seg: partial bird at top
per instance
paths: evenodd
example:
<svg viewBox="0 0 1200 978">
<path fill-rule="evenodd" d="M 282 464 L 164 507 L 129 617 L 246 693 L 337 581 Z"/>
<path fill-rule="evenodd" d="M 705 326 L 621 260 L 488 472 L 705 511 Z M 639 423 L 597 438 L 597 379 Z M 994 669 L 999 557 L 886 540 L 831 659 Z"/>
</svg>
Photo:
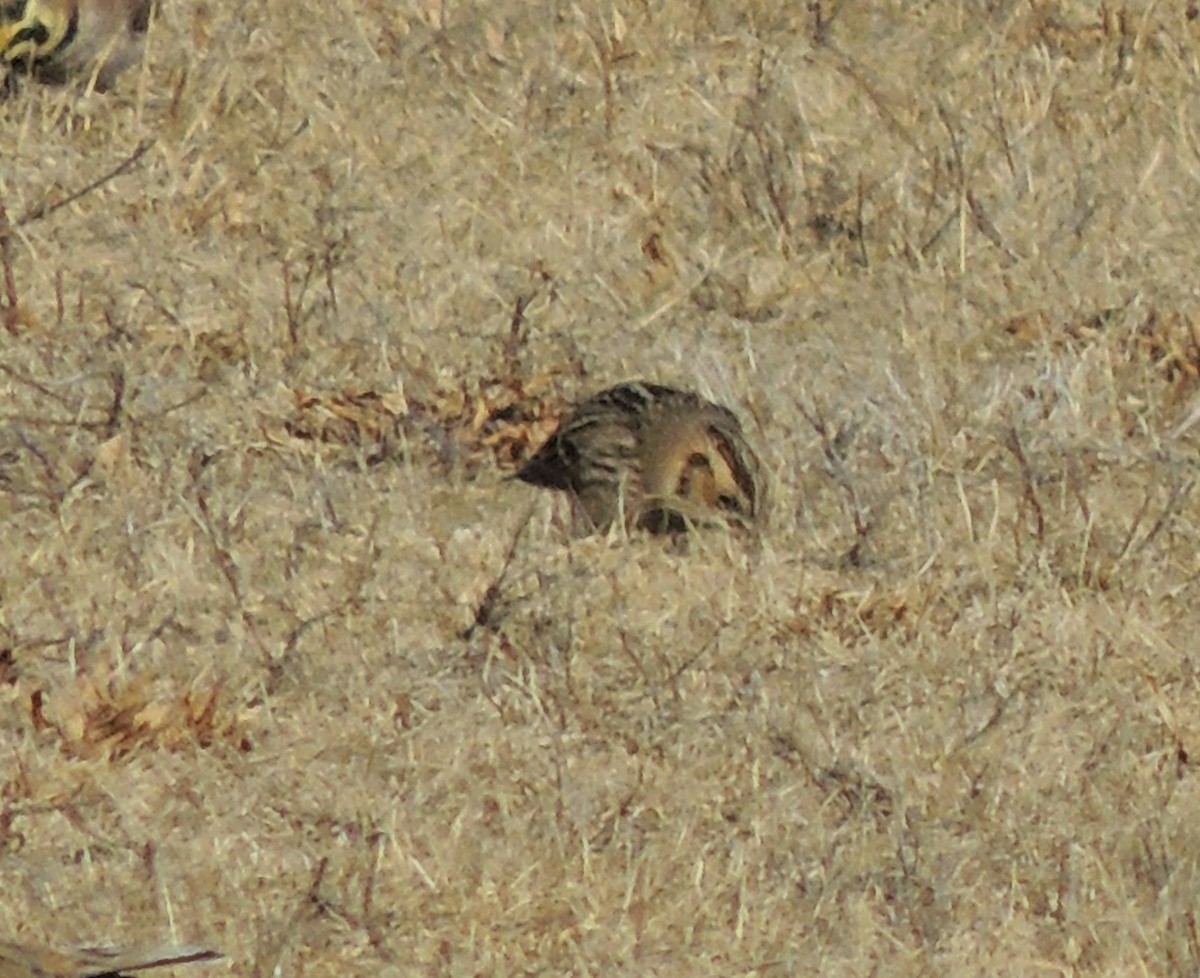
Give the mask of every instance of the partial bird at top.
<svg viewBox="0 0 1200 978">
<path fill-rule="evenodd" d="M 97 89 L 109 89 L 123 70 L 141 59 L 144 49 L 144 40 L 156 0 L 0 0 L 0 58 L 9 68 L 8 86 L 22 73 L 44 82 L 61 83 L 73 78 L 87 79 L 95 72 Z"/>
</svg>

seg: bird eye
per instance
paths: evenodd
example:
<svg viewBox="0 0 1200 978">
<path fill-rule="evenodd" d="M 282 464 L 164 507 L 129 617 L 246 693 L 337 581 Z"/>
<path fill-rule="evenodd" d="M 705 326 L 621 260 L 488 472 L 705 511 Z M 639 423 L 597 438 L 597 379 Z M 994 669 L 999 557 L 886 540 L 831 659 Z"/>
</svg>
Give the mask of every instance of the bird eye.
<svg viewBox="0 0 1200 978">
<path fill-rule="evenodd" d="M 18 22 L 24 18 L 27 5 L 27 0 L 13 0 L 15 1 L 7 4 L 0 4 L 0 20 Z"/>
<path fill-rule="evenodd" d="M 727 511 L 740 511 L 742 507 L 740 501 L 734 496 L 727 494 L 722 494 L 717 497 L 717 506 L 721 509 Z"/>
</svg>

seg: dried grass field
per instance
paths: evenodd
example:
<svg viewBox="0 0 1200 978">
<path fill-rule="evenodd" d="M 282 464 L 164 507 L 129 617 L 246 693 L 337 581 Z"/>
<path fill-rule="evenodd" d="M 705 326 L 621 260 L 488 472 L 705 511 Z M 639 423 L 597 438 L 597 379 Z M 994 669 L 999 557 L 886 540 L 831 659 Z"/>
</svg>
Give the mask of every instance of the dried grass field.
<svg viewBox="0 0 1200 978">
<path fill-rule="evenodd" d="M 389 976 L 1195 975 L 1200 967 L 1200 679 L 1200 495 L 1200 21 L 1191 5 L 1076 2 L 471 2 L 165 0 L 145 60 L 106 95 L 31 84 L 0 106 L 3 287 L 0 359 L 0 936 L 33 944 L 202 942 L 229 955 L 188 975 Z M 770 521 L 761 534 L 713 530 L 684 539 L 571 535 L 569 500 L 510 478 L 572 400 L 631 377 L 694 388 L 737 409 L 771 476 Z"/>
</svg>

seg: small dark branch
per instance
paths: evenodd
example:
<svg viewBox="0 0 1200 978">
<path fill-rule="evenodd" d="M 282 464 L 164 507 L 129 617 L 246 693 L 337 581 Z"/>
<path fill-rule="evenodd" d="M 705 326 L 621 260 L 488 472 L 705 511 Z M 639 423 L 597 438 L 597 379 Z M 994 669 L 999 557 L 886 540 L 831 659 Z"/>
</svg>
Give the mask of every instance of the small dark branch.
<svg viewBox="0 0 1200 978">
<path fill-rule="evenodd" d="M 762 164 L 766 192 L 775 216 L 776 224 L 786 247 L 793 237 L 786 191 L 777 175 L 769 136 L 761 125 L 755 125 L 754 136 Z"/>
<path fill-rule="evenodd" d="M 470 640 L 478 628 L 493 628 L 496 624 L 496 608 L 508 573 L 514 560 L 522 537 L 532 518 L 533 508 L 532 505 L 517 528 L 498 573 L 487 589 L 476 610 L 471 624 L 459 633 L 459 637 L 464 640 Z"/>
<path fill-rule="evenodd" d="M 301 620 L 290 632 L 284 642 L 284 654 L 282 658 L 287 658 L 296 651 L 300 641 L 307 632 L 314 627 L 323 623 L 332 617 L 336 613 L 330 609 Z"/>
<path fill-rule="evenodd" d="M 209 506 L 209 493 L 205 484 L 205 472 L 215 459 L 215 455 L 196 452 L 188 465 L 197 513 L 196 520 L 202 529 L 212 551 L 214 562 L 226 582 L 244 625 L 257 647 L 269 671 L 272 659 L 265 642 L 259 634 L 257 626 L 245 600 L 235 559 L 223 538 L 224 534 L 219 528 Z"/>
<path fill-rule="evenodd" d="M 528 338 L 528 331 L 526 327 L 525 311 L 534 298 L 533 294 L 521 295 L 516 298 L 510 320 L 509 329 L 503 348 L 507 376 L 506 379 L 511 382 L 521 377 L 521 352 Z"/>
<path fill-rule="evenodd" d="M 949 140 L 952 163 L 951 175 L 955 185 L 955 192 L 953 208 L 949 215 L 946 223 L 939 231 L 939 235 L 956 221 L 962 221 L 967 190 L 967 171 L 964 152 L 959 131 L 947 108 L 939 102 L 938 107 L 939 118 L 946 130 Z"/>
<path fill-rule="evenodd" d="M 639 675 L 646 684 L 653 683 L 653 677 L 642 656 L 636 648 L 627 628 L 621 628 L 619 634 L 621 649 Z"/>
<path fill-rule="evenodd" d="M 320 891 L 328 866 L 329 861 L 328 857 L 321 857 L 314 871 L 312 881 L 306 894 L 305 901 L 309 906 L 315 908 L 318 914 L 324 913 L 325 903 Z"/>
<path fill-rule="evenodd" d="M 387 833 L 374 828 L 367 836 L 367 842 L 373 850 L 372 857 L 368 862 L 368 867 L 363 886 L 362 905 L 362 911 L 365 918 L 369 918 L 372 913 L 377 876 L 377 870 L 381 863 L 387 843 Z"/>
<path fill-rule="evenodd" d="M 518 296 L 510 320 L 509 340 L 512 347 L 519 347 L 525 342 L 525 334 L 523 328 L 525 324 L 525 311 L 532 299 L 531 295 Z"/>
<path fill-rule="evenodd" d="M 1131 522 L 1116 556 L 1115 566 L 1119 566 L 1130 550 L 1138 530 L 1146 516 L 1151 502 L 1152 490 L 1147 490 L 1140 505 Z M 1161 517 L 1158 525 L 1161 525 Z"/>
<path fill-rule="evenodd" d="M 155 288 L 146 282 L 138 280 L 130 280 L 128 284 L 132 288 L 138 289 L 152 301 L 156 309 L 167 319 L 176 325 L 183 326 L 182 321 L 178 313 L 170 307 Z"/>
<path fill-rule="evenodd" d="M 55 278 L 55 298 L 56 326 L 61 327 L 65 324 L 64 275 L 61 267 L 56 271 Z"/>
<path fill-rule="evenodd" d="M 297 915 L 299 921 L 307 910 L 315 918 L 327 917 L 340 920 L 352 928 L 363 932 L 371 945 L 383 961 L 390 962 L 395 959 L 395 954 L 387 945 L 387 932 L 364 911 L 362 914 L 356 913 L 344 903 L 322 893 L 322 887 L 328 866 L 328 857 L 323 857 L 319 864 L 305 901 Z M 382 837 L 382 833 L 373 830 L 368 836 L 370 843 Z"/>
<path fill-rule="evenodd" d="M 852 518 L 854 533 L 854 542 L 842 559 L 847 566 L 863 567 L 869 538 L 875 528 L 875 518 L 860 498 L 858 490 L 845 465 L 846 448 L 854 432 L 850 429 L 834 432 L 824 419 L 814 410 L 800 404 L 800 411 L 814 431 L 821 439 L 827 472 L 845 495 Z"/>
<path fill-rule="evenodd" d="M 208 395 L 208 391 L 204 388 L 200 388 L 194 393 L 180 400 L 157 411 L 143 416 L 142 420 L 148 420 L 161 418 L 187 407 L 201 400 Z"/>
<path fill-rule="evenodd" d="M 51 501 L 53 511 L 57 514 L 60 505 L 67 490 L 63 485 L 51 461 L 38 445 L 32 441 L 22 432 L 18 431 L 17 436 L 23 446 L 39 463 L 48 487 L 47 498 Z"/>
<path fill-rule="evenodd" d="M 0 374 L 4 374 L 17 383 L 30 387 L 41 395 L 70 410 L 75 411 L 77 406 L 57 392 L 49 388 L 40 382 L 20 372 L 4 362 L 0 361 Z M 13 416 L 9 416 L 10 421 Z"/>
<path fill-rule="evenodd" d="M 233 556 L 223 542 L 209 507 L 207 491 L 197 483 L 196 490 L 196 499 L 198 511 L 202 518 L 202 523 L 211 546 L 216 564 L 225 580 L 236 603 L 244 610 L 245 605 L 236 565 Z"/>
<path fill-rule="evenodd" d="M 870 536 L 875 526 L 874 520 L 868 520 L 864 518 L 862 508 L 855 492 L 852 487 L 847 487 L 850 495 L 849 502 L 853 516 L 855 535 L 854 543 L 843 556 L 842 560 L 847 567 L 862 568 L 866 562 L 866 551 Z"/>
<path fill-rule="evenodd" d="M 615 128 L 615 117 L 616 113 L 613 78 L 613 66 L 618 57 L 617 40 L 609 35 L 602 23 L 599 31 L 589 33 L 596 51 L 600 68 L 604 102 L 604 123 L 606 136 L 612 138 Z"/>
<path fill-rule="evenodd" d="M 992 75 L 992 90 L 993 110 L 996 126 L 996 134 L 1003 148 L 1006 162 L 1011 176 L 1016 177 L 1017 171 L 1007 125 L 1004 117 L 1002 105 L 999 95 L 999 83 L 993 68 Z"/>
<path fill-rule="evenodd" d="M 308 259 L 298 290 L 293 291 L 293 277 L 290 264 L 286 262 L 282 265 L 283 271 L 284 304 L 289 342 L 293 349 L 299 345 L 301 327 L 306 316 L 304 309 L 305 298 L 319 262 L 318 256 L 312 255 Z M 332 279 L 327 279 L 329 286 L 332 291 Z"/>
<path fill-rule="evenodd" d="M 39 732 L 47 730 L 56 730 L 60 729 L 45 716 L 45 691 L 39 688 L 34 690 L 30 695 L 29 701 L 30 707 L 30 719 L 35 730 Z"/>
<path fill-rule="evenodd" d="M 867 252 L 866 243 L 864 209 L 866 193 L 865 179 L 860 171 L 858 178 L 857 185 L 855 222 L 855 230 L 859 253 L 859 260 L 862 267 L 869 268 L 869 257 Z"/>
<path fill-rule="evenodd" d="M 964 735 L 958 749 L 966 748 L 995 728 L 1003 718 L 1013 695 L 1005 697 L 993 692 L 994 697 L 991 711 L 988 717 L 973 730 Z"/>
<path fill-rule="evenodd" d="M 1086 477 L 1072 467 L 1068 474 L 1067 485 L 1070 492 L 1074 497 L 1079 508 L 1085 526 L 1091 525 L 1093 517 L 1085 491 Z"/>
<path fill-rule="evenodd" d="M 285 260 L 281 265 L 282 275 L 284 307 L 287 325 L 289 345 L 293 348 L 297 347 L 299 332 L 299 321 L 292 293 L 292 278 L 290 265 Z"/>
<path fill-rule="evenodd" d="M 1127 7 L 1122 7 L 1118 13 L 1118 22 L 1120 30 L 1120 41 L 1118 46 L 1117 57 L 1113 72 L 1113 85 L 1131 82 L 1133 75 L 1133 61 L 1137 44 L 1137 34 L 1131 22 Z"/>
<path fill-rule="evenodd" d="M 966 192 L 966 199 L 973 219 L 977 228 L 991 243 L 1004 252 L 1011 258 L 1016 258 L 1015 254 L 1008 248 L 995 225 L 986 212 L 982 204 L 969 188 Z"/>
<path fill-rule="evenodd" d="M 923 234 L 937 218 L 943 193 L 942 185 L 945 178 L 944 168 L 940 160 L 935 157 L 930 166 L 929 189 L 924 194 L 924 207 L 919 216 L 919 228 Z M 943 219 L 942 226 L 927 235 L 925 240 L 918 248 L 917 253 L 911 256 L 917 265 L 925 257 L 943 232 L 947 223 Z"/>
<path fill-rule="evenodd" d="M 112 398 L 104 425 L 105 438 L 111 438 L 119 431 L 124 413 L 124 403 L 126 391 L 126 381 L 124 368 L 118 365 L 112 370 Z"/>
<path fill-rule="evenodd" d="M 1193 479 L 1182 486 L 1175 487 L 1166 506 L 1150 530 L 1143 538 L 1136 548 L 1140 551 L 1148 546 L 1159 534 L 1171 519 L 1180 509 L 1195 487 L 1197 481 Z"/>
<path fill-rule="evenodd" d="M 960 136 L 946 106 L 939 102 L 938 107 L 938 113 L 948 135 L 956 173 L 958 177 L 960 190 L 965 189 L 966 179 L 966 165 Z"/>
<path fill-rule="evenodd" d="M 1006 445 L 1016 460 L 1020 469 L 1024 483 L 1024 499 L 1031 506 L 1036 518 L 1036 538 L 1040 541 L 1044 540 L 1045 528 L 1045 519 L 1036 490 L 1036 478 L 1021 444 L 1016 429 L 1012 427 L 1007 434 Z"/>
<path fill-rule="evenodd" d="M 1148 492 L 1126 535 L 1117 557 L 1118 566 L 1129 554 L 1142 551 L 1158 536 L 1173 516 L 1177 513 L 1196 485 L 1196 480 L 1192 480 L 1183 485 L 1177 485 L 1173 487 L 1167 503 L 1162 512 L 1139 542 L 1133 547 L 1134 538 L 1149 507 L 1150 493 Z"/>
<path fill-rule="evenodd" d="M 612 52 L 603 46 L 600 51 L 600 56 L 602 67 L 603 86 L 605 107 L 604 114 L 606 136 L 612 138 L 615 127 L 615 107 L 612 71 Z"/>
<path fill-rule="evenodd" d="M 4 324 L 7 331 L 14 336 L 18 333 L 19 317 L 19 306 L 12 248 L 13 229 L 8 217 L 7 210 L 0 201 L 0 263 L 3 267 L 4 285 Z"/>
<path fill-rule="evenodd" d="M 815 46 L 823 46 L 828 39 L 830 21 L 826 18 L 823 6 L 823 0 L 809 0 L 808 9 L 811 16 L 810 41 Z"/>
<path fill-rule="evenodd" d="M 141 142 L 132 153 L 114 168 L 82 188 L 53 203 L 42 203 L 22 214 L 15 223 L 16 228 L 46 217 L 58 210 L 71 204 L 131 170 L 156 142 L 156 137 L 148 137 Z"/>
<path fill-rule="evenodd" d="M 336 293 L 334 272 L 340 261 L 345 248 L 345 240 L 328 242 L 323 257 L 323 268 L 325 275 L 326 288 L 330 301 L 330 307 L 335 314 L 338 310 L 338 302 Z"/>
<path fill-rule="evenodd" d="M 769 79 L 766 53 L 760 50 L 756 71 L 753 120 L 750 124 L 751 134 L 758 152 L 767 197 L 774 215 L 774 222 L 785 251 L 789 252 L 792 239 L 792 224 L 790 218 L 790 196 L 781 167 L 773 146 L 765 115 L 764 108 L 770 95 L 771 80 Z M 786 148 L 781 153 L 786 154 Z"/>
<path fill-rule="evenodd" d="M 1070 857 L 1072 846 L 1070 842 L 1064 841 L 1059 844 L 1058 873 L 1058 881 L 1056 898 L 1052 916 L 1058 926 L 1065 927 L 1068 922 L 1067 908 L 1071 903 L 1071 892 L 1074 885 L 1074 881 L 1070 863 Z"/>
<path fill-rule="evenodd" d="M 923 154 L 925 149 L 921 142 L 897 116 L 890 106 L 887 98 L 865 77 L 863 72 L 851 57 L 838 49 L 831 40 L 827 40 L 826 49 L 834 52 L 836 69 L 857 85 L 874 105 L 886 124 L 906 143 L 917 152 Z"/>
<path fill-rule="evenodd" d="M 324 233 L 320 249 L 310 260 L 309 279 L 319 270 L 323 275 L 330 308 L 335 314 L 338 310 L 338 299 L 334 272 L 344 263 L 350 250 L 350 235 L 348 230 L 336 228 L 337 212 L 331 204 L 322 204 L 317 208 L 315 216 Z"/>
<path fill-rule="evenodd" d="M 686 672 L 716 648 L 721 632 L 729 624 L 725 621 L 717 629 L 712 638 L 693 654 L 687 657 L 674 668 L 659 685 L 666 687 L 670 686 L 676 698 L 682 700 L 683 692 L 678 685 L 679 681 Z"/>
<path fill-rule="evenodd" d="M 1189 909 L 1183 914 L 1187 933 L 1187 942 L 1189 950 L 1189 959 L 1193 964 L 1200 959 L 1200 930 L 1197 925 L 1197 915 L 1195 910 Z M 1186 753 L 1181 751 L 1185 755 L 1183 763 L 1186 763 Z M 1179 774 L 1180 780 L 1183 774 Z"/>
</svg>

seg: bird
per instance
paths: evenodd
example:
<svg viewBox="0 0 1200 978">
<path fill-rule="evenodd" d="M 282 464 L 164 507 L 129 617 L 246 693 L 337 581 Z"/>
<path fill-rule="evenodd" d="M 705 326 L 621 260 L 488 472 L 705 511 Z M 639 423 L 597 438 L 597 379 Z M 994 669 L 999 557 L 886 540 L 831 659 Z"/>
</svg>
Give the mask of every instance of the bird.
<svg viewBox="0 0 1200 978">
<path fill-rule="evenodd" d="M 99 91 L 111 88 L 119 73 L 142 58 L 145 37 L 156 0 L 0 0 L 0 60 L 9 66 L 7 85 L 10 91 L 17 75 L 24 74 L 43 82 L 62 83 L 73 77 L 95 75 L 95 86 Z"/>
<path fill-rule="evenodd" d="M 738 418 L 732 411 L 693 392 L 639 380 L 612 386 L 576 404 L 515 476 L 531 485 L 569 492 L 578 502 L 585 518 L 584 531 L 604 532 L 617 523 L 655 533 L 675 533 L 710 523 L 750 526 L 762 520 L 766 499 L 764 469 L 746 438 Z"/>
<path fill-rule="evenodd" d="M 99 948 L 84 948 L 69 952 L 61 952 L 0 941 L 0 978 L 122 978 L 124 973 L 185 963 L 216 960 L 224 956 L 218 952 L 200 947 L 165 948 L 127 952 Z"/>
</svg>

